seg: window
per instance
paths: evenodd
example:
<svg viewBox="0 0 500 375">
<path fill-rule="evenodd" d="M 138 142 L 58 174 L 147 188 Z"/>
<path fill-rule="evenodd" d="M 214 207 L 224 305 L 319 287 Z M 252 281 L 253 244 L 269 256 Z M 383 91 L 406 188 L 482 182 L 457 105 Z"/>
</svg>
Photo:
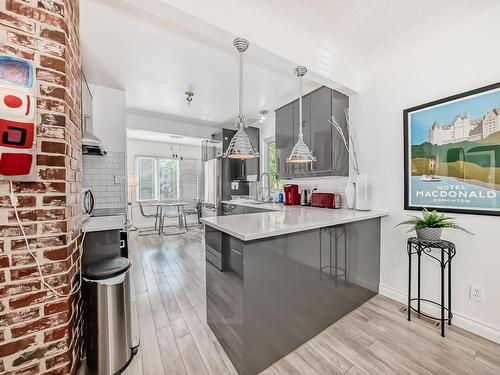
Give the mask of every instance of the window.
<svg viewBox="0 0 500 375">
<path fill-rule="evenodd" d="M 179 181 L 180 196 L 180 200 L 187 203 L 193 202 L 198 200 L 198 160 L 194 159 L 184 159 L 179 162 L 180 164 L 180 172 L 181 170 Z"/>
<path fill-rule="evenodd" d="M 277 158 L 276 143 L 274 137 L 271 137 L 264 140 L 265 145 L 263 148 L 263 152 L 261 156 L 263 161 L 262 169 L 269 174 L 269 186 L 271 191 L 275 190 L 274 191 L 282 189 L 286 181 L 280 180 L 277 172 L 278 171 Z"/>
<path fill-rule="evenodd" d="M 156 162 L 154 158 L 141 158 L 143 157 L 137 159 L 138 191 L 138 201 L 150 200 L 154 200 L 156 196 L 155 183 L 155 166 Z"/>
<path fill-rule="evenodd" d="M 276 142 L 272 141 L 267 143 L 268 168 L 269 179 L 269 183 L 270 189 L 275 189 L 279 188 L 279 184 L 277 172 L 277 167 L 276 146 Z"/>
<path fill-rule="evenodd" d="M 138 182 L 137 197 L 137 201 L 158 200 L 181 200 L 189 203 L 198 201 L 198 160 L 194 159 L 171 159 L 159 157 L 137 157 L 136 162 L 137 178 Z"/>
<path fill-rule="evenodd" d="M 178 200 L 178 160 L 166 159 L 159 159 L 159 200 Z"/>
</svg>

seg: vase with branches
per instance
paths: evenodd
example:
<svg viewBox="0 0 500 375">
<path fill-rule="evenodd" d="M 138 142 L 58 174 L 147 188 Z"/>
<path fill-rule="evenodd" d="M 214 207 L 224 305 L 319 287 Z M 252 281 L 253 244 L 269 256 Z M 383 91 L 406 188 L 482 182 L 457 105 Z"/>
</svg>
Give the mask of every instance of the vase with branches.
<svg viewBox="0 0 500 375">
<path fill-rule="evenodd" d="M 360 174 L 359 165 L 357 156 L 355 143 L 356 141 L 356 132 L 352 124 L 350 116 L 349 108 L 345 108 L 344 112 L 347 126 L 348 136 L 347 138 L 342 127 L 333 113 L 329 122 L 339 134 L 344 146 L 347 151 L 354 170 L 356 176 Z"/>
<path fill-rule="evenodd" d="M 369 184 L 367 175 L 361 174 L 359 164 L 356 147 L 357 134 L 351 120 L 349 108 L 346 108 L 344 111 L 348 134 L 346 135 L 342 127 L 334 115 L 331 116 L 330 123 L 339 135 L 346 150 L 355 175 L 346 185 L 345 191 L 346 201 L 347 208 L 355 208 L 358 210 L 370 210 Z"/>
</svg>

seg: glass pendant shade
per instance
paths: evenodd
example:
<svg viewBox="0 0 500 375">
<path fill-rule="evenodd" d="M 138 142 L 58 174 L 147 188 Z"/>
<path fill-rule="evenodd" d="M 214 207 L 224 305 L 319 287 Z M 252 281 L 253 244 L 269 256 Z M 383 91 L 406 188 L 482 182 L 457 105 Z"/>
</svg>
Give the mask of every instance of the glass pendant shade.
<svg viewBox="0 0 500 375">
<path fill-rule="evenodd" d="M 303 138 L 303 134 L 299 134 L 297 143 L 295 145 L 289 157 L 286 161 L 289 163 L 310 163 L 316 160 L 311 151 L 304 141 Z"/>
<path fill-rule="evenodd" d="M 232 159 L 239 159 L 241 160 L 252 159 L 256 157 L 259 157 L 259 153 L 254 149 L 242 123 L 241 123 L 238 130 L 231 140 L 227 150 L 223 156 Z"/>
<path fill-rule="evenodd" d="M 240 38 L 236 38 L 233 42 L 233 44 L 239 53 L 239 86 L 238 109 L 238 130 L 231 140 L 226 152 L 222 156 L 226 158 L 244 160 L 259 157 L 259 153 L 254 148 L 245 130 L 244 117 L 242 112 L 243 94 L 243 76 L 242 72 L 243 68 L 242 63 L 242 55 L 247 49 L 249 45 L 247 40 Z"/>
<path fill-rule="evenodd" d="M 302 115 L 302 78 L 307 72 L 307 68 L 301 66 L 294 68 L 294 72 L 297 77 L 299 77 L 299 90 L 300 94 L 299 99 L 299 128 L 298 139 L 290 155 L 286 160 L 287 163 L 303 164 L 307 163 L 311 163 L 317 160 L 313 155 L 311 151 L 305 142 L 303 138 Z"/>
</svg>

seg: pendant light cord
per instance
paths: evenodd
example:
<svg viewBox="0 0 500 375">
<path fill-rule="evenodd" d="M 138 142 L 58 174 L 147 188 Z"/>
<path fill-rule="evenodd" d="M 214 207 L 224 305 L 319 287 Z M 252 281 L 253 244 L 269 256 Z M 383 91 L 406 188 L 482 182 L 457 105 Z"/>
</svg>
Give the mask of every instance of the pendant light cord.
<svg viewBox="0 0 500 375">
<path fill-rule="evenodd" d="M 303 66 L 299 66 L 294 69 L 295 76 L 296 75 L 299 79 L 299 137 L 303 138 L 303 128 L 302 119 L 303 119 L 302 115 L 303 111 L 302 106 L 303 77 L 307 72 L 307 68 Z"/>
<path fill-rule="evenodd" d="M 238 75 L 238 118 L 239 128 L 244 127 L 243 120 L 243 87 L 243 54 L 247 49 L 249 44 L 247 40 L 242 38 L 236 38 L 233 42 L 233 44 L 239 53 L 238 60 L 238 66 L 239 70 Z"/>
<path fill-rule="evenodd" d="M 302 76 L 299 76 L 299 91 L 300 95 L 299 100 L 299 136 L 302 137 L 303 137 L 303 125 L 302 121 L 303 117 L 302 110 L 303 112 L 302 105 Z"/>
<path fill-rule="evenodd" d="M 239 94 L 238 113 L 239 123 L 239 127 L 243 127 L 243 111 L 242 107 L 243 99 L 243 52 L 240 51 L 239 54 L 239 88 L 238 86 Z"/>
<path fill-rule="evenodd" d="M 13 182 L 9 181 L 10 192 L 9 193 L 11 204 L 13 208 L 17 224 L 19 227 L 26 249 L 35 263 L 38 272 L 38 276 L 42 282 L 43 286 L 56 296 L 60 298 L 66 298 L 78 293 L 80 291 L 83 284 L 83 274 L 82 265 L 83 249 L 86 233 L 84 230 L 79 244 L 77 239 L 76 242 L 76 247 L 78 251 L 78 255 L 76 259 L 69 268 L 78 267 L 79 280 L 78 284 L 72 285 L 70 289 L 67 293 L 56 290 L 56 287 L 50 284 L 48 280 L 51 275 L 44 275 L 43 265 L 40 262 L 36 253 L 33 251 L 28 239 L 22 222 L 20 218 L 18 210 L 19 202 L 17 197 L 14 191 Z M 61 260 L 61 262 L 66 262 L 73 258 L 74 254 L 70 254 L 67 258 Z M 72 284 L 72 278 L 69 283 Z"/>
</svg>

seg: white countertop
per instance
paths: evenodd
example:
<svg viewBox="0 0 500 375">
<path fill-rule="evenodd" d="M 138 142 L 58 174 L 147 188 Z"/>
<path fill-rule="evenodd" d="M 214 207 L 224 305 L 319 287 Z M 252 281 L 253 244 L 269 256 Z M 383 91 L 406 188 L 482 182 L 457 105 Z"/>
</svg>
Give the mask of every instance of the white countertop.
<svg viewBox="0 0 500 375">
<path fill-rule="evenodd" d="M 83 232 L 93 232 L 111 230 L 123 230 L 125 223 L 125 215 L 113 215 L 111 216 L 99 216 L 95 217 L 91 216 L 86 219 L 83 224 Z"/>
<path fill-rule="evenodd" d="M 272 210 L 268 212 L 249 214 L 212 217 L 201 218 L 203 223 L 244 241 L 248 241 L 325 227 L 387 216 L 388 212 L 374 211 L 360 211 L 345 209 L 333 209 L 297 206 L 285 206 L 281 204 L 271 203 L 268 209 L 265 204 L 253 204 L 250 202 L 242 202 L 226 201 L 225 203 L 244 205 L 251 207 Z"/>
<path fill-rule="evenodd" d="M 255 201 L 249 200 L 230 200 L 226 201 L 221 201 L 221 203 L 226 204 L 236 205 L 254 208 L 257 208 L 265 210 L 280 211 L 289 209 L 294 207 L 297 208 L 297 206 L 286 206 L 283 204 L 271 202 L 265 203 L 256 203 Z"/>
</svg>

